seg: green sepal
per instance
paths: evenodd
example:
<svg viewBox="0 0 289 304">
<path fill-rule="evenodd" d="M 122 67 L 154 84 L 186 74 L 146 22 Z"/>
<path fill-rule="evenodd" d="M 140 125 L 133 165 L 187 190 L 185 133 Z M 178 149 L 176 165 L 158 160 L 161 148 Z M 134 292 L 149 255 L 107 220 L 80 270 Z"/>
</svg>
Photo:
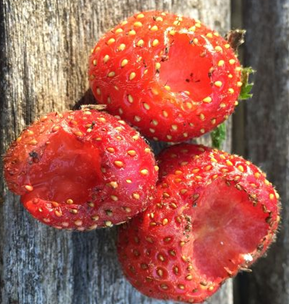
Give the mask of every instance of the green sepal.
<svg viewBox="0 0 289 304">
<path fill-rule="evenodd" d="M 211 135 L 212 145 L 214 148 L 221 149 L 221 147 L 223 142 L 226 138 L 226 127 L 225 123 L 222 123 L 212 131 L 210 135 Z"/>
<path fill-rule="evenodd" d="M 242 75 L 241 77 L 242 85 L 239 97 L 237 98 L 240 100 L 246 100 L 252 98 L 253 94 L 252 95 L 251 91 L 253 87 L 253 83 L 250 83 L 249 80 L 250 75 L 254 73 L 255 72 L 251 67 L 247 67 L 242 69 Z"/>
</svg>

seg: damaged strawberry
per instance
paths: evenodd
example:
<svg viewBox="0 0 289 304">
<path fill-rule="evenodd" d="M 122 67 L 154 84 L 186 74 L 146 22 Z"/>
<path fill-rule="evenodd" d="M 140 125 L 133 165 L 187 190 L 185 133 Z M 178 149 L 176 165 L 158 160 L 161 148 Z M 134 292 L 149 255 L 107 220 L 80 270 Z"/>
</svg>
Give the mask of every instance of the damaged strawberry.
<svg viewBox="0 0 289 304">
<path fill-rule="evenodd" d="M 152 205 L 144 212 L 120 228 L 118 242 L 118 252 L 119 260 L 126 276 L 133 286 L 146 295 L 154 298 L 192 303 L 200 303 L 216 292 L 225 280 L 236 275 L 239 270 L 248 270 L 252 263 L 262 256 L 274 240 L 279 221 L 279 197 L 273 186 L 266 178 L 263 172 L 251 163 L 238 156 L 217 150 L 195 145 L 182 144 L 167 149 L 159 155 L 160 169 L 160 179 L 157 186 L 157 195 Z"/>
<path fill-rule="evenodd" d="M 154 194 L 158 168 L 155 164 L 154 157 L 149 147 L 136 131 L 130 127 L 123 121 L 105 113 L 93 110 L 86 109 L 79 111 L 69 111 L 62 114 L 50 113 L 28 127 L 11 146 L 4 158 L 5 177 L 9 190 L 21 196 L 21 201 L 26 209 L 38 220 L 48 225 L 61 229 L 76 229 L 80 231 L 102 227 L 108 227 L 126 221 L 147 207 Z"/>
<path fill-rule="evenodd" d="M 217 33 L 196 20 L 172 14 L 155 11 L 150 11 L 134 15 L 116 27 L 101 38 L 93 50 L 90 60 L 89 78 L 91 87 L 95 97 L 99 103 L 107 104 L 108 109 L 111 113 L 119 115 L 125 120 L 139 129 L 144 136 L 157 140 L 172 142 L 184 141 L 190 138 L 200 136 L 212 130 L 226 119 L 233 112 L 242 86 L 241 73 L 242 69 L 234 51 L 228 42 Z"/>
</svg>

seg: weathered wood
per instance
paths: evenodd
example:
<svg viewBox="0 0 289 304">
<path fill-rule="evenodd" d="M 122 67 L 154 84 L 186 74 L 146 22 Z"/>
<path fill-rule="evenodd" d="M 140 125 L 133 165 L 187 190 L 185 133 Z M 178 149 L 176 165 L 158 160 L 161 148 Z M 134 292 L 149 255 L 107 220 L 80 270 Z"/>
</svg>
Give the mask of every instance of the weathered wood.
<svg viewBox="0 0 289 304">
<path fill-rule="evenodd" d="M 260 166 L 268 175 L 268 179 L 275 184 L 283 203 L 282 222 L 277 241 L 270 250 L 266 259 L 260 260 L 253 268 L 253 274 L 242 278 L 246 288 L 243 293 L 244 298 L 242 303 L 255 304 L 282 304 L 289 303 L 289 245 L 288 241 L 289 225 L 289 209 L 288 205 L 289 193 L 288 183 L 289 175 L 288 169 L 289 157 L 289 81 L 288 77 L 289 67 L 289 25 L 288 21 L 289 11 L 289 0 L 272 1 L 254 0 L 246 0 L 245 4 L 244 19 L 247 31 L 245 55 L 246 63 L 256 69 L 254 92 L 253 100 L 246 103 L 246 142 L 247 157 Z"/>
<path fill-rule="evenodd" d="M 168 0 L 164 1 L 118 0 L 93 1 L 89 0 L 46 0 L 42 1 L 32 0 L 0 0 L 0 111 L 0 150 L 2 155 L 11 141 L 17 136 L 24 127 L 40 115 L 52 111 L 61 111 L 72 107 L 88 89 L 87 74 L 87 59 L 91 49 L 101 34 L 129 15 L 137 11 L 155 8 L 180 13 L 197 18 L 224 34 L 229 29 L 230 11 L 230 0 Z M 134 290 L 125 280 L 120 271 L 115 254 L 115 230 L 101 230 L 84 233 L 72 233 L 56 230 L 45 226 L 32 219 L 19 202 L 19 198 L 7 191 L 1 177 L 1 197 L 4 202 L 1 206 L 0 219 L 0 261 L 1 291 L 0 302 L 4 304 L 38 304 L 42 303 L 81 304 L 138 304 L 160 303 L 143 296 Z M 209 303 L 213 304 L 232 304 L 232 289 L 230 281 Z M 230 137 L 225 148 L 229 151 Z"/>
</svg>

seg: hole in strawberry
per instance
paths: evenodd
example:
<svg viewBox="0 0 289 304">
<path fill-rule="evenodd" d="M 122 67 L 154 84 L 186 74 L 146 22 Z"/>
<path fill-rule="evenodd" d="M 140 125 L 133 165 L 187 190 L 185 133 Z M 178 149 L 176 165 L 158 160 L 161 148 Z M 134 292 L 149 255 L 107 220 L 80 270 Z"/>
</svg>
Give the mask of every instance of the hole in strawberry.
<svg viewBox="0 0 289 304">
<path fill-rule="evenodd" d="M 31 167 L 29 174 L 31 183 L 33 186 L 33 191 L 22 196 L 22 200 L 24 203 L 38 196 L 43 200 L 69 204 L 84 204 L 90 200 L 90 193 L 92 188 L 96 188 L 99 183 L 101 173 L 100 172 L 99 153 L 97 147 L 89 143 L 76 138 L 75 135 L 67 132 L 61 128 L 56 134 L 51 137 L 47 146 L 37 165 Z"/>
<path fill-rule="evenodd" d="M 170 39 L 169 46 L 165 50 L 164 58 L 160 68 L 158 76 L 160 84 L 171 91 L 176 93 L 187 92 L 194 101 L 200 101 L 211 94 L 212 90 L 210 78 L 210 71 L 212 67 L 212 60 L 211 56 L 207 50 L 192 39 L 188 33 L 177 33 Z"/>
<path fill-rule="evenodd" d="M 226 183 L 224 179 L 218 179 L 208 186 L 203 194 L 198 201 L 192 218 L 193 228 L 195 239 L 193 246 L 194 263 L 200 274 L 211 280 L 218 278 L 225 278 L 232 273 L 235 273 L 240 265 L 250 264 L 254 258 L 249 254 L 256 250 L 262 239 L 267 235 L 269 227 L 265 220 L 268 214 L 264 213 L 260 204 L 254 206 L 248 195 L 245 191 L 236 189 L 234 181 L 229 187 Z"/>
</svg>

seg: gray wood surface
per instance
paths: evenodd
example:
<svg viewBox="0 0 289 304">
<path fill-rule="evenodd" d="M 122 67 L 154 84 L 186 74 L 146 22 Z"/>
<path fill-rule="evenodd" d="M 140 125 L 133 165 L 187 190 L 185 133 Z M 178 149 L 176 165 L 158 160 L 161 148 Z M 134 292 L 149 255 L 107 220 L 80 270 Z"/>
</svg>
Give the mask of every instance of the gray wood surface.
<svg viewBox="0 0 289 304">
<path fill-rule="evenodd" d="M 155 8 L 180 13 L 200 19 L 206 24 L 218 30 L 223 34 L 229 29 L 230 17 L 230 0 L 167 0 L 163 1 L 119 0 L 107 0 L 103 1 L 91 0 L 42 0 L 0 0 L 0 151 L 2 155 L 11 141 L 15 139 L 22 129 L 40 115 L 52 111 L 62 111 L 72 107 L 80 99 L 88 89 L 87 72 L 88 57 L 90 50 L 102 33 L 108 30 L 125 17 L 137 11 Z M 84 233 L 71 233 L 52 229 L 37 222 L 24 210 L 17 197 L 8 192 L 0 175 L 0 277 L 1 292 L 0 303 L 7 304 L 137 304 L 161 303 L 144 297 L 133 289 L 123 278 L 116 259 L 114 242 L 116 231 L 112 229 L 101 230 Z M 214 304 L 233 304 L 231 280 L 209 303 Z M 224 149 L 230 150 L 230 135 Z"/>
<path fill-rule="evenodd" d="M 289 36 L 289 0 L 272 1 L 254 0 L 246 0 L 245 4 L 244 19 L 247 30 L 247 39 L 245 52 L 246 64 L 257 70 L 255 77 L 254 96 L 252 101 L 246 103 L 246 144 L 247 156 L 265 170 L 268 174 L 268 179 L 274 183 L 281 197 L 283 209 L 282 216 L 282 226 L 278 235 L 277 241 L 272 247 L 266 259 L 261 259 L 253 269 L 253 274 L 243 278 L 246 287 L 243 293 L 245 297 L 243 303 L 254 304 L 289 304 L 289 207 L 288 203 L 289 197 L 289 169 L 288 165 L 289 155 L 289 48 L 288 40 Z"/>
</svg>

